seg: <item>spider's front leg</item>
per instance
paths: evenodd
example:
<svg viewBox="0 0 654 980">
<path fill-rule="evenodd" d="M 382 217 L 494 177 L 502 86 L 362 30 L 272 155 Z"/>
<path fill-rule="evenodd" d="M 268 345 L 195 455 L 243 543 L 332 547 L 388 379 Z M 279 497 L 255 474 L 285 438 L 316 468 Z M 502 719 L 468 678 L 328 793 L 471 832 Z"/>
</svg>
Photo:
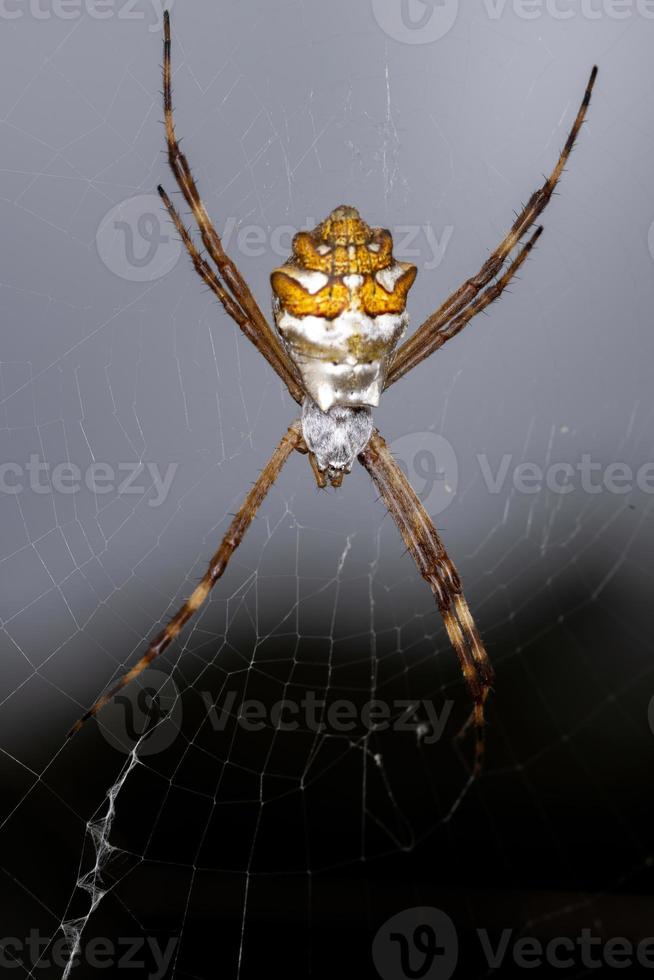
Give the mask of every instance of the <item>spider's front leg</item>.
<svg viewBox="0 0 654 980">
<path fill-rule="evenodd" d="M 169 11 L 164 12 L 164 43 L 163 82 L 164 114 L 169 164 L 182 194 L 194 217 L 210 261 L 201 255 L 182 219 L 165 190 L 160 186 L 158 191 L 198 274 L 218 297 L 226 311 L 269 363 L 287 386 L 292 397 L 299 403 L 304 393 L 297 377 L 292 363 L 279 339 L 266 319 L 238 268 L 225 251 L 221 238 L 210 219 L 191 171 L 189 163 L 179 144 L 174 123 L 172 95 L 171 30 Z"/>
<path fill-rule="evenodd" d="M 493 669 L 463 593 L 460 577 L 420 500 L 389 450 L 383 438 L 375 431 L 358 459 L 368 471 L 381 495 L 423 577 L 430 586 L 443 619 L 450 641 L 458 656 L 462 672 L 474 702 L 473 711 L 461 734 L 472 724 L 476 731 L 475 755 L 472 776 L 478 775 L 482 768 L 485 746 L 485 704 L 493 682 Z"/>
<path fill-rule="evenodd" d="M 596 65 L 591 72 L 583 98 L 565 144 L 554 168 L 541 187 L 534 192 L 516 218 L 510 230 L 484 263 L 477 274 L 464 282 L 397 350 L 391 364 L 386 383 L 387 388 L 434 352 L 462 329 L 465 324 L 500 295 L 531 250 L 540 232 L 536 232 L 514 260 L 508 272 L 484 293 L 482 292 L 502 270 L 511 252 L 535 223 L 551 199 L 566 165 L 586 116 L 598 70 Z"/>
</svg>

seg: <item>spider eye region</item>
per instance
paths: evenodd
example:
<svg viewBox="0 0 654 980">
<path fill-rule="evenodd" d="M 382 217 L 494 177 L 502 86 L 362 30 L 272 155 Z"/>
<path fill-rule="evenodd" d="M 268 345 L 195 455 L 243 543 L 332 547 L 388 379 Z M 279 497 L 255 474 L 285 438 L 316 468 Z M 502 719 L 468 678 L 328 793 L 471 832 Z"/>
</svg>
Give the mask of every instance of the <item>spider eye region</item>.
<svg viewBox="0 0 654 980">
<path fill-rule="evenodd" d="M 407 296 L 416 276 L 416 266 L 393 259 L 391 233 L 385 229 L 368 227 L 353 207 L 340 206 L 312 231 L 299 233 L 294 237 L 292 254 L 285 265 L 274 270 L 271 276 L 275 322 L 289 353 L 299 370 L 307 392 L 323 412 L 336 405 L 354 407 L 377 406 L 384 385 L 391 354 L 408 326 Z"/>
</svg>

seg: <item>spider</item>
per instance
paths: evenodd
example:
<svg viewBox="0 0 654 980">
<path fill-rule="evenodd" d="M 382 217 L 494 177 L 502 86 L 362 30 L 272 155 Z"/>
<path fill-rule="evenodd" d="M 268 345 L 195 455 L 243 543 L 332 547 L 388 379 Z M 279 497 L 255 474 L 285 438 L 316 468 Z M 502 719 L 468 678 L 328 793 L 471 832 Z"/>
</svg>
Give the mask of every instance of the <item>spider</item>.
<svg viewBox="0 0 654 980">
<path fill-rule="evenodd" d="M 463 593 L 460 577 L 424 507 L 372 421 L 372 411 L 384 391 L 457 334 L 501 294 L 523 264 L 544 229 L 538 225 L 524 245 L 521 241 L 551 199 L 585 117 L 598 70 L 593 67 L 579 111 L 554 169 L 517 216 L 512 227 L 475 276 L 465 281 L 401 346 L 397 345 L 409 325 L 405 300 L 418 272 L 415 266 L 394 260 L 391 232 L 367 226 L 354 207 L 339 206 L 313 230 L 296 234 L 289 260 L 271 274 L 275 330 L 266 319 L 238 269 L 226 252 L 205 208 L 175 132 L 171 88 L 171 19 L 166 11 L 164 22 L 163 94 L 168 160 L 179 188 L 197 224 L 206 255 L 201 253 L 166 191 L 159 185 L 159 194 L 200 278 L 217 296 L 225 310 L 280 377 L 301 409 L 301 417 L 289 426 L 234 517 L 203 578 L 170 622 L 152 641 L 143 657 L 74 724 L 69 737 L 163 653 L 209 596 L 292 452 L 308 455 L 318 487 L 339 487 L 356 459 L 368 471 L 419 570 L 431 588 L 474 705 L 462 732 L 475 728 L 473 775 L 481 770 L 484 752 L 485 705 L 493 682 L 493 668 Z M 517 255 L 506 264 L 517 245 Z"/>
</svg>

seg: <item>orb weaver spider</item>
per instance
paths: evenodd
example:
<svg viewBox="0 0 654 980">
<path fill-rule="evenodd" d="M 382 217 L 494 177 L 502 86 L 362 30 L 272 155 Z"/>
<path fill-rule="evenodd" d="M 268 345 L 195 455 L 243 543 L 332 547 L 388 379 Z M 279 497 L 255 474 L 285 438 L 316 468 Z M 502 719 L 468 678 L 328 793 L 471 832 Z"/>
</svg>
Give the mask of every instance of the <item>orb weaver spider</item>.
<svg viewBox="0 0 654 980">
<path fill-rule="evenodd" d="M 209 596 L 292 452 L 307 454 L 319 488 L 340 486 L 356 458 L 367 469 L 421 574 L 431 588 L 475 707 L 461 733 L 473 726 L 476 732 L 473 777 L 481 770 L 484 752 L 485 704 L 493 682 L 492 666 L 463 594 L 460 577 L 422 503 L 373 424 L 371 411 L 384 391 L 457 334 L 501 294 L 523 264 L 544 229 L 538 226 L 505 269 L 506 261 L 549 202 L 584 121 L 598 69 L 594 66 L 573 126 L 553 171 L 516 217 L 512 227 L 475 276 L 465 281 L 400 347 L 396 346 L 408 327 L 407 295 L 416 277 L 416 266 L 394 260 L 392 236 L 386 229 L 368 227 L 354 207 L 340 206 L 313 230 L 296 234 L 290 259 L 271 275 L 276 332 L 269 324 L 211 222 L 175 133 L 171 87 L 171 19 L 166 11 L 164 22 L 163 94 L 168 160 L 179 188 L 194 217 L 208 258 L 202 255 L 167 193 L 160 185 L 158 192 L 199 276 L 217 296 L 225 310 L 285 383 L 292 398 L 302 407 L 301 418 L 291 424 L 245 498 L 199 584 L 165 628 L 151 642 L 144 656 L 71 727 L 69 738 L 162 653 Z"/>
</svg>

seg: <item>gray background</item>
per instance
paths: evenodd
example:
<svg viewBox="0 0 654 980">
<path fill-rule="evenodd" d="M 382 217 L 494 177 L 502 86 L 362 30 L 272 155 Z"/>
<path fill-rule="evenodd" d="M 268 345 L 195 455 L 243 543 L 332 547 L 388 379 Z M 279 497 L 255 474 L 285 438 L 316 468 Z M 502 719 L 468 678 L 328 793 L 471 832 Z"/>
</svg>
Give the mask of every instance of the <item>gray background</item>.
<svg viewBox="0 0 654 980">
<path fill-rule="evenodd" d="M 375 419 L 388 440 L 402 439 L 409 470 L 422 447 L 437 453 L 446 437 L 458 461 L 458 487 L 448 510 L 433 509 L 506 687 L 499 685 L 494 733 L 498 770 L 519 777 L 567 737 L 582 760 L 569 788 L 580 806 L 598 780 L 623 817 L 633 797 L 623 787 L 625 761 L 652 748 L 646 710 L 652 691 L 648 608 L 653 509 L 651 494 L 517 493 L 508 481 L 498 494 L 488 493 L 476 457 L 485 453 L 495 470 L 504 454 L 519 462 L 626 462 L 635 470 L 652 459 L 651 405 L 654 207 L 651 191 L 654 21 L 641 8 L 570 4 L 522 17 L 517 5 L 432 5 L 412 0 L 407 10 L 424 28 L 402 26 L 399 0 L 317 3 L 225 0 L 173 6 L 173 59 L 177 126 L 208 209 L 266 313 L 270 270 L 282 260 L 288 231 L 319 221 L 338 203 L 355 204 L 370 223 L 389 227 L 399 239 L 409 225 L 419 277 L 409 299 L 414 325 L 478 268 L 558 155 L 594 62 L 601 66 L 590 114 L 557 196 L 544 214 L 545 234 L 508 296 L 385 395 Z M 175 185 L 166 168 L 160 103 L 161 15 L 150 2 L 129 8 L 117 2 L 102 20 L 72 6 L 65 12 L 6 3 L 1 24 L 0 94 L 3 329 L 0 354 L 0 459 L 23 466 L 33 453 L 49 463 L 176 464 L 173 486 L 162 506 L 151 507 L 152 489 L 139 494 L 0 493 L 0 604 L 2 664 L 0 729 L 9 796 L 5 834 L 34 817 L 27 791 L 55 758 L 58 792 L 71 804 L 71 861 L 77 862 L 83 820 L 101 801 L 121 758 L 110 754 L 87 799 L 78 799 L 69 774 L 93 752 L 94 735 L 61 750 L 66 729 L 197 580 L 227 521 L 295 411 L 274 375 L 203 288 L 173 240 L 159 245 L 148 264 L 136 222 L 153 208 L 131 200 Z M 314 637 L 314 659 L 332 655 L 335 635 L 351 639 L 335 657 L 338 668 L 360 658 L 363 679 L 320 675 L 323 684 L 366 691 L 375 632 L 394 637 L 384 653 L 390 671 L 422 679 L 422 692 L 462 691 L 430 600 L 362 470 L 347 478 L 342 491 L 318 494 L 309 468 L 299 457 L 291 461 L 200 624 L 189 631 L 178 686 L 228 651 L 236 671 L 256 660 L 259 638 L 277 630 L 290 664 L 298 654 L 298 638 Z M 125 252 L 126 234 L 105 217 L 118 204 L 134 235 L 135 264 Z M 434 269 L 424 224 L 448 245 Z M 616 752 L 595 772 L 600 738 Z M 452 27 L 433 41 L 427 32 L 451 17 Z M 648 846 L 631 824 L 638 862 Z M 236 238 L 249 225 L 264 244 Z M 279 766 L 255 755 L 253 771 Z M 437 818 L 420 805 L 425 830 Z M 158 235 L 171 235 L 162 215 Z"/>
</svg>

